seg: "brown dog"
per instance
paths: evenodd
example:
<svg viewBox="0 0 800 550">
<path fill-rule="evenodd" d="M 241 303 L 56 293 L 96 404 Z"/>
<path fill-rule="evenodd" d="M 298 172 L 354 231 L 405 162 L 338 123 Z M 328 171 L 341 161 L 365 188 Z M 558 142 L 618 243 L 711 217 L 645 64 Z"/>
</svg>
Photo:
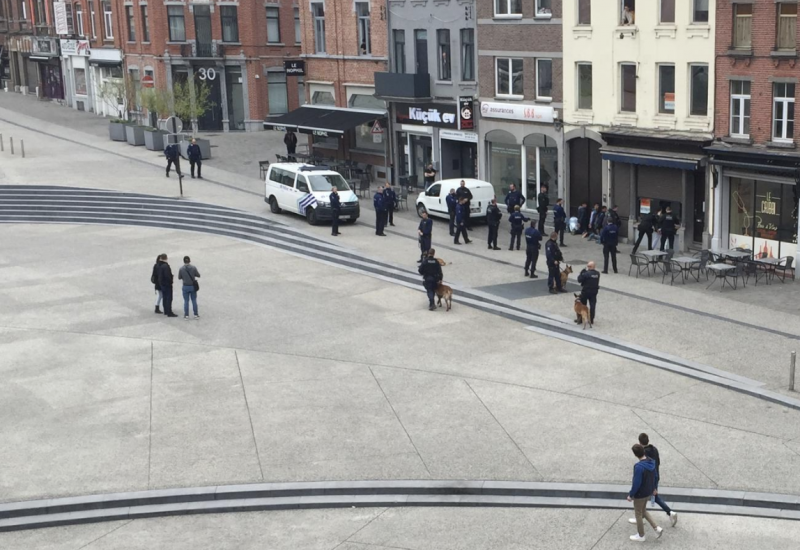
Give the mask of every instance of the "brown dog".
<svg viewBox="0 0 800 550">
<path fill-rule="evenodd" d="M 561 282 L 561 288 L 565 288 L 567 283 L 569 274 L 573 273 L 572 267 L 568 264 L 564 270 L 560 272 Z M 555 282 L 553 288 L 555 288 Z"/>
<path fill-rule="evenodd" d="M 449 311 L 451 308 L 452 294 L 452 288 L 446 285 L 441 282 L 439 282 L 435 291 L 435 293 L 438 299 L 437 305 L 440 307 L 442 306 L 442 299 L 444 298 L 446 306 L 446 311 Z M 447 265 L 445 261 L 439 258 L 436 258 L 437 262 L 442 266 Z"/>
<path fill-rule="evenodd" d="M 580 301 L 580 294 L 574 294 L 575 299 L 574 306 L 574 310 L 577 316 L 576 323 L 579 324 L 583 323 L 583 329 L 585 330 L 588 323 L 590 329 L 592 325 L 588 306 Z"/>
</svg>

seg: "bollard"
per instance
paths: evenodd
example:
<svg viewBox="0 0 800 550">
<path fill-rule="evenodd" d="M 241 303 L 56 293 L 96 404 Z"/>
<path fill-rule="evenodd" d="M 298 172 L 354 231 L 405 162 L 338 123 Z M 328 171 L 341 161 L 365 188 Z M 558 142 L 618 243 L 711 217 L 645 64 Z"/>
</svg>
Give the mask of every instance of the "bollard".
<svg viewBox="0 0 800 550">
<path fill-rule="evenodd" d="M 25 157 L 24 140 L 21 139 L 20 142 L 21 154 L 22 158 L 26 158 Z"/>
<path fill-rule="evenodd" d="M 790 367 L 789 376 L 789 390 L 794 392 L 795 388 L 795 383 L 796 361 L 796 350 L 791 353 Z"/>
<path fill-rule="evenodd" d="M 13 137 L 10 137 L 10 151 L 13 156 L 14 154 Z"/>
</svg>

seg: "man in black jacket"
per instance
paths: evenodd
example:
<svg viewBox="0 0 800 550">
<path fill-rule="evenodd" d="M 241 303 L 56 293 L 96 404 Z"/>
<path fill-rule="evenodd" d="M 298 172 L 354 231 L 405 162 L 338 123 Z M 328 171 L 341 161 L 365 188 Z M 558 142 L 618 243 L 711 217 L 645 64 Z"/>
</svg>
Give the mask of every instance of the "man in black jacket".
<svg viewBox="0 0 800 550">
<path fill-rule="evenodd" d="M 432 232 L 433 222 L 429 217 L 427 211 L 423 211 L 418 228 L 418 235 L 421 253 L 420 260 L 416 263 L 422 263 L 427 255 L 427 251 L 431 248 L 432 240 Z"/>
<path fill-rule="evenodd" d="M 190 164 L 191 177 L 195 179 L 195 165 L 197 168 L 197 178 L 203 179 L 201 174 L 202 166 L 202 155 L 201 150 L 194 137 L 187 149 L 187 153 Z"/>
<path fill-rule="evenodd" d="M 492 250 L 501 250 L 497 245 L 497 241 L 500 221 L 503 215 L 497 205 L 497 201 L 493 198 L 487 210 L 487 224 L 489 229 L 488 244 L 488 249 Z"/>
<path fill-rule="evenodd" d="M 667 206 L 665 210 L 664 215 L 661 221 L 660 228 L 661 237 L 660 250 L 664 252 L 665 245 L 668 240 L 669 243 L 669 248 L 671 251 L 674 247 L 674 240 L 677 229 L 680 225 L 680 221 L 677 216 L 674 215 L 670 206 Z"/>
<path fill-rule="evenodd" d="M 387 216 L 389 226 L 394 226 L 393 219 L 393 214 L 396 208 L 397 200 L 397 196 L 390 183 L 386 182 L 384 190 L 385 200 L 384 202 L 387 210 Z"/>
<path fill-rule="evenodd" d="M 461 179 L 460 186 L 456 191 L 456 197 L 460 203 L 462 199 L 466 199 L 464 210 L 464 226 L 466 230 L 471 230 L 470 217 L 470 207 L 473 196 L 465 181 Z"/>
<path fill-rule="evenodd" d="M 173 274 L 169 265 L 167 255 L 163 254 L 161 265 L 159 266 L 158 277 L 158 284 L 162 293 L 164 314 L 168 317 L 177 317 L 177 315 L 172 312 L 173 290 Z"/>
<path fill-rule="evenodd" d="M 540 233 L 544 234 L 544 226 L 548 210 L 549 204 L 549 198 L 547 194 L 548 189 L 546 185 L 542 185 L 540 192 L 537 197 L 537 205 L 538 203 L 537 211 L 539 214 L 538 229 Z"/>
<path fill-rule="evenodd" d="M 506 195 L 505 202 L 509 214 L 514 213 L 514 206 L 520 206 L 520 208 L 525 204 L 525 200 L 521 193 L 517 190 L 515 185 L 511 183 L 508 194 Z"/>
<path fill-rule="evenodd" d="M 171 167 L 174 165 L 175 171 L 178 174 L 179 178 L 182 176 L 180 166 L 180 161 L 179 146 L 176 144 L 168 144 L 165 149 L 165 157 L 167 158 L 166 177 L 169 177 Z"/>
<path fill-rule="evenodd" d="M 341 203 L 337 188 L 333 186 L 329 199 L 331 207 L 332 215 L 332 236 L 336 236 L 340 235 L 339 228 L 339 221 L 341 209 Z"/>
<path fill-rule="evenodd" d="M 616 256 L 618 241 L 618 228 L 612 219 L 602 230 L 600 234 L 600 242 L 603 246 L 604 266 L 603 273 L 607 275 L 608 271 L 609 255 L 611 255 L 613 269 L 614 273 L 618 273 Z"/>
<path fill-rule="evenodd" d="M 436 287 L 443 278 L 441 266 L 439 262 L 435 257 L 435 249 L 428 249 L 426 258 L 422 262 L 418 270 L 419 274 L 423 276 L 423 285 L 426 291 L 429 301 L 429 310 L 434 311 L 437 309 L 434 301 Z"/>
<path fill-rule="evenodd" d="M 649 442 L 649 436 L 645 433 L 641 433 L 638 438 L 639 442 L 644 448 L 645 455 L 655 461 L 656 467 L 657 478 L 660 482 L 660 456 L 657 448 Z M 658 486 L 656 483 L 655 499 L 655 503 L 659 505 L 668 516 L 673 527 L 675 526 L 678 520 L 678 514 L 670 509 L 668 505 L 663 500 L 658 493 Z M 636 518 L 630 518 L 629 523 L 636 523 Z"/>
<path fill-rule="evenodd" d="M 652 250 L 652 238 L 654 227 L 654 216 L 650 213 L 641 216 L 640 221 L 637 227 L 639 234 L 632 252 L 635 255 L 645 235 L 647 236 L 648 246 L 648 250 Z"/>
<path fill-rule="evenodd" d="M 568 292 L 562 288 L 560 272 L 560 262 L 563 261 L 563 256 L 556 241 L 558 237 L 557 232 L 552 232 L 549 239 L 545 245 L 546 261 L 548 268 L 548 286 L 550 294 Z"/>
<path fill-rule="evenodd" d="M 596 307 L 596 302 L 599 286 L 600 275 L 596 269 L 596 265 L 594 261 L 589 261 L 586 269 L 582 270 L 577 279 L 578 283 L 583 287 L 579 298 L 582 304 L 586 305 L 588 301 L 590 311 L 590 323 L 594 323 Z M 578 317 L 575 322 L 581 324 L 581 318 Z"/>
<path fill-rule="evenodd" d="M 296 134 L 292 131 L 287 131 L 284 137 L 284 142 L 286 146 L 287 150 L 287 156 L 290 161 L 295 161 L 295 154 L 297 142 L 297 138 Z"/>
</svg>

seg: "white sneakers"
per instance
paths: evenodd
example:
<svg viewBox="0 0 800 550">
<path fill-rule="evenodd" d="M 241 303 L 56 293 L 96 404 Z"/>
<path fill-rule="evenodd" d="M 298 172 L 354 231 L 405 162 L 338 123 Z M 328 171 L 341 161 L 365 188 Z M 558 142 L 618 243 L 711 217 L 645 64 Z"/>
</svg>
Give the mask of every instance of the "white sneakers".
<svg viewBox="0 0 800 550">
<path fill-rule="evenodd" d="M 640 542 L 645 542 L 646 539 L 645 536 L 639 536 L 638 533 L 629 537 L 631 541 Z M 658 525 L 655 529 L 656 539 L 660 538 L 663 533 L 663 528 Z M 673 527 L 677 521 L 677 513 L 672 512 L 670 516 Z M 629 523 L 636 524 L 636 519 L 634 518 L 629 518 Z"/>
<path fill-rule="evenodd" d="M 672 511 L 670 514 L 670 518 L 671 524 L 674 528 L 676 526 L 678 519 L 678 515 L 676 512 Z"/>
<path fill-rule="evenodd" d="M 185 318 L 183 319 L 188 321 L 189 320 L 189 316 L 187 315 L 185 315 L 184 317 Z"/>
<path fill-rule="evenodd" d="M 644 536 L 640 536 L 637 534 L 630 536 L 630 540 L 632 541 L 639 542 L 645 542 L 646 538 Z"/>
<path fill-rule="evenodd" d="M 629 518 L 628 522 L 631 524 L 636 524 L 637 522 L 635 517 L 631 518 Z"/>
<path fill-rule="evenodd" d="M 656 537 L 657 539 L 661 537 L 663 533 L 663 528 L 659 526 L 656 529 Z"/>
<path fill-rule="evenodd" d="M 194 318 L 195 320 L 199 320 L 200 318 L 200 316 L 199 315 L 195 315 Z M 673 524 L 674 526 L 674 523 Z"/>
</svg>

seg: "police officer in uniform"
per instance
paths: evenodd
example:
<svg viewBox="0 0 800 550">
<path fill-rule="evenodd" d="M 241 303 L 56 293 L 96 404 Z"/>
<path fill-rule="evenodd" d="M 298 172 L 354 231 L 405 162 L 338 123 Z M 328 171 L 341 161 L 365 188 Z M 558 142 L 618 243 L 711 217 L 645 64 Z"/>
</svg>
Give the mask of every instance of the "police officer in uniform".
<svg viewBox="0 0 800 550">
<path fill-rule="evenodd" d="M 421 254 L 421 259 L 416 263 L 422 263 L 428 251 L 431 247 L 433 222 L 429 217 L 427 212 L 423 212 L 421 220 L 418 227 L 418 232 Z"/>
<path fill-rule="evenodd" d="M 341 206 L 340 198 L 336 187 L 333 187 L 329 198 L 331 206 L 332 214 L 332 236 L 337 236 L 340 234 L 338 229 L 339 227 L 339 221 Z"/>
<path fill-rule="evenodd" d="M 461 244 L 459 241 L 459 237 L 463 235 L 466 245 L 472 242 L 468 237 L 466 226 L 467 214 L 469 209 L 466 199 L 461 199 L 456 208 L 456 231 L 454 240 L 454 244 Z"/>
<path fill-rule="evenodd" d="M 515 206 L 521 206 L 525 204 L 525 200 L 521 193 L 517 190 L 515 185 L 511 183 L 508 194 L 506 195 L 505 202 L 509 214 L 513 214 Z"/>
<path fill-rule="evenodd" d="M 608 268 L 609 254 L 611 256 L 614 273 L 618 273 L 616 256 L 618 240 L 618 227 L 611 219 L 608 224 L 602 229 L 600 236 L 600 242 L 603 246 L 604 266 L 603 273 L 608 274 Z"/>
<path fill-rule="evenodd" d="M 679 218 L 673 214 L 670 206 L 667 206 L 660 224 L 661 239 L 660 250 L 664 251 L 666 241 L 669 241 L 669 248 L 671 251 L 674 247 L 674 240 L 677 228 L 680 224 Z"/>
<path fill-rule="evenodd" d="M 561 247 L 567 247 L 564 243 L 564 233 L 566 229 L 566 220 L 567 216 L 563 206 L 563 199 L 559 198 L 554 208 L 554 230 L 559 233 L 559 243 Z"/>
<path fill-rule="evenodd" d="M 530 276 L 530 278 L 539 278 L 536 274 L 536 264 L 538 260 L 539 251 L 541 246 L 542 235 L 534 225 L 534 222 L 531 222 L 530 227 L 525 230 L 526 250 L 525 276 Z"/>
<path fill-rule="evenodd" d="M 449 228 L 450 236 L 455 236 L 455 220 L 456 210 L 458 202 L 455 189 L 451 189 L 449 193 L 446 197 L 446 202 L 448 210 L 449 216 Z"/>
<path fill-rule="evenodd" d="M 549 205 L 549 198 L 547 194 L 548 189 L 546 185 L 542 185 L 541 190 L 537 197 L 537 201 L 538 205 L 537 210 L 539 214 L 538 229 L 540 233 L 544 234 L 544 226 Z"/>
<path fill-rule="evenodd" d="M 393 219 L 393 213 L 396 207 L 397 196 L 393 189 L 392 190 L 391 183 L 387 182 L 384 189 L 385 203 L 388 219 L 388 223 L 390 226 L 394 226 Z"/>
<path fill-rule="evenodd" d="M 516 241 L 516 250 L 520 249 L 521 236 L 523 231 L 525 222 L 530 220 L 521 214 L 519 205 L 514 206 L 514 212 L 510 215 L 509 220 L 511 227 L 511 238 L 509 250 L 513 250 L 515 241 Z"/>
<path fill-rule="evenodd" d="M 384 231 L 386 220 L 385 215 L 386 217 L 385 195 L 380 189 L 376 191 L 373 201 L 376 219 L 376 235 L 381 236 L 386 236 Z"/>
<path fill-rule="evenodd" d="M 497 205 L 497 201 L 493 198 L 487 210 L 487 223 L 489 231 L 488 242 L 488 249 L 492 250 L 501 250 L 497 245 L 498 234 L 500 221 L 503 215 Z"/>
<path fill-rule="evenodd" d="M 596 300 L 599 287 L 600 274 L 596 271 L 594 260 L 587 263 L 587 268 L 582 270 L 578 277 L 577 281 L 583 287 L 579 299 L 582 304 L 586 305 L 588 300 L 590 311 L 590 315 L 591 323 L 594 323 L 596 307 Z M 580 316 L 575 323 L 581 324 Z"/>
<path fill-rule="evenodd" d="M 635 255 L 645 235 L 647 236 L 648 246 L 648 250 L 652 250 L 652 237 L 654 229 L 654 224 L 655 220 L 653 214 L 649 213 L 642 216 L 637 227 L 639 234 L 632 252 Z"/>
<path fill-rule="evenodd" d="M 466 204 L 464 212 L 465 218 L 465 230 L 471 230 L 470 223 L 470 204 L 473 196 L 469 188 L 466 187 L 466 183 L 463 179 L 460 182 L 460 187 L 456 191 L 456 196 L 460 203 L 461 199 L 466 199 Z"/>
<path fill-rule="evenodd" d="M 563 256 L 557 243 L 558 233 L 552 232 L 545 246 L 546 256 L 546 260 L 548 268 L 548 286 L 550 294 L 555 294 L 559 292 L 568 292 L 562 288 L 559 265 L 563 260 Z"/>
<path fill-rule="evenodd" d="M 435 249 L 429 249 L 418 270 L 419 274 L 423 276 L 423 285 L 426 291 L 429 301 L 429 310 L 435 311 L 436 307 L 434 301 L 436 287 L 443 278 L 441 266 L 439 262 L 435 258 Z"/>
</svg>

